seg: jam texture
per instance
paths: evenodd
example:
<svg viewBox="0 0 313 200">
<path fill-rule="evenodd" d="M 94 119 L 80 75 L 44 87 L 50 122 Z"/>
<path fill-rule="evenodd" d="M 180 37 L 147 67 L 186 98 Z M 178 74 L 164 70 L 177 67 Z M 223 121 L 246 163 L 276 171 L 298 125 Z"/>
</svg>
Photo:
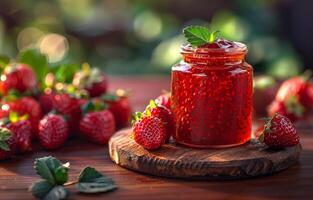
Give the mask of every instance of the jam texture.
<svg viewBox="0 0 313 200">
<path fill-rule="evenodd" d="M 175 118 L 176 126 L 174 137 L 177 142 L 189 146 L 202 148 L 235 146 L 246 142 L 251 138 L 252 116 L 252 84 L 253 70 L 251 66 L 244 61 L 247 50 L 245 45 L 225 40 L 220 40 L 212 44 L 205 46 L 194 48 L 189 45 L 182 46 L 182 53 L 184 60 L 172 67 L 172 107 Z"/>
</svg>

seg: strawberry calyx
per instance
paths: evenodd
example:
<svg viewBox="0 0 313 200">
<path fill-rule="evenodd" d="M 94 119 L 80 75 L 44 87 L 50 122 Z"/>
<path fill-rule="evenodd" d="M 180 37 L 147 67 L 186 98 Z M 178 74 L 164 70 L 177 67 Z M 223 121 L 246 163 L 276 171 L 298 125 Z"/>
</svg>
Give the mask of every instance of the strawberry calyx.
<svg viewBox="0 0 313 200">
<path fill-rule="evenodd" d="M 114 92 L 108 92 L 108 93 L 101 96 L 100 98 L 105 101 L 110 102 L 115 102 L 119 100 L 121 98 L 128 97 L 130 96 L 132 92 L 129 90 L 127 91 L 122 89 L 118 89 Z"/>
<path fill-rule="evenodd" d="M 107 104 L 102 101 L 98 99 L 92 99 L 94 100 L 90 100 L 86 103 L 81 106 L 81 109 L 84 116 L 87 113 L 91 112 L 95 112 L 107 109 Z"/>
<path fill-rule="evenodd" d="M 8 129 L 3 127 L 0 127 L 0 149 L 4 151 L 10 151 L 10 148 L 7 142 L 12 136 L 12 132 Z"/>
<path fill-rule="evenodd" d="M 3 117 L 5 118 L 0 119 L 0 126 L 2 126 L 12 123 L 14 123 L 25 120 L 28 120 L 29 117 L 28 114 L 22 115 L 20 115 L 16 112 L 12 111 L 10 112 L 8 117 Z"/>
<path fill-rule="evenodd" d="M 272 121 L 278 113 L 275 113 L 272 118 L 263 118 L 265 121 L 264 129 L 263 130 L 261 135 L 260 133 L 260 137 L 259 135 L 258 140 L 262 143 L 264 143 L 264 140 L 265 134 L 270 134 L 271 131 Z"/>
<path fill-rule="evenodd" d="M 81 89 L 87 86 L 88 87 L 92 86 L 93 83 L 97 83 L 103 81 L 102 71 L 95 67 L 91 68 L 89 64 L 87 63 L 83 63 L 81 70 L 78 72 L 76 74 L 73 80 L 73 84 L 76 88 L 80 88 Z"/>
</svg>

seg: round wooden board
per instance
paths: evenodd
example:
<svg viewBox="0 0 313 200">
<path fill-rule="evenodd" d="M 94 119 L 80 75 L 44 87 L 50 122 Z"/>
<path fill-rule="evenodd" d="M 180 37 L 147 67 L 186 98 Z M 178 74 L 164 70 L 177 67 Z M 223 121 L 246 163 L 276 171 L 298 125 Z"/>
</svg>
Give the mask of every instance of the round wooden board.
<svg viewBox="0 0 313 200">
<path fill-rule="evenodd" d="M 232 148 L 220 149 L 199 149 L 189 148 L 172 142 L 164 145 L 159 149 L 154 151 L 150 151 L 146 150 L 134 141 L 130 139 L 131 129 L 125 129 L 116 133 L 109 141 L 109 151 L 111 159 L 117 164 L 123 167 L 140 172 L 152 175 L 175 178 L 206 180 L 219 179 L 240 179 L 265 175 L 271 174 L 286 169 L 297 162 L 301 149 L 301 145 L 280 150 L 270 150 L 255 140 L 251 140 L 248 144 Z"/>
</svg>

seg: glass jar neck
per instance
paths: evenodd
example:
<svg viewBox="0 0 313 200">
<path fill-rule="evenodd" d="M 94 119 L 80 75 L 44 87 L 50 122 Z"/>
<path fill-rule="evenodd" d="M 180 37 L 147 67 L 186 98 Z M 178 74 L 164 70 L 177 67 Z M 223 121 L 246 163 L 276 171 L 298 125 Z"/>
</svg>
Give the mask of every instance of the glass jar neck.
<svg viewBox="0 0 313 200">
<path fill-rule="evenodd" d="M 202 47 L 195 48 L 188 44 L 186 45 L 182 45 L 181 49 L 181 53 L 183 57 L 184 62 L 191 64 L 203 65 L 207 66 L 211 66 L 228 65 L 240 63 L 244 62 L 245 57 L 247 53 L 247 46 L 241 43 L 237 43 L 239 47 L 235 47 L 226 49 L 218 48 L 214 49 L 210 48 L 200 48 Z"/>
</svg>

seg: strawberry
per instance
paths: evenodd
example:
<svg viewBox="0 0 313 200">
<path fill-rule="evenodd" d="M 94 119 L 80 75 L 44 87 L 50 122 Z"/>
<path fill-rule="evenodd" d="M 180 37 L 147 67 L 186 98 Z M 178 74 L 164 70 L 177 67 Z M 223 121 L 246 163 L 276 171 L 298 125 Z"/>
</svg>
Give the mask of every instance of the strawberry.
<svg viewBox="0 0 313 200">
<path fill-rule="evenodd" d="M 4 100 L 5 101 L 1 104 L 0 113 L 0 118 L 8 117 L 10 112 L 15 112 L 19 114 L 20 115 L 28 115 L 30 121 L 33 129 L 33 133 L 37 133 L 38 127 L 38 122 L 40 121 L 42 114 L 41 110 L 40 105 L 36 100 L 31 97 L 24 97 L 18 98 L 14 97 L 16 98 L 10 99 L 11 98 Z"/>
<path fill-rule="evenodd" d="M 132 111 L 129 100 L 128 101 L 128 96 L 125 92 L 121 90 L 117 90 L 116 93 L 117 94 L 109 94 L 102 96 L 102 98 L 104 101 L 104 102 L 108 104 L 108 108 L 112 113 L 114 117 L 117 129 L 123 128 L 128 126 L 130 123 Z"/>
<path fill-rule="evenodd" d="M 108 86 L 108 81 L 106 75 L 97 68 L 90 68 L 88 64 L 84 64 L 81 71 L 77 72 L 74 76 L 73 81 L 73 85 L 78 88 L 81 89 L 86 89 L 89 93 L 90 97 L 96 97 L 106 93 Z"/>
<path fill-rule="evenodd" d="M 16 145 L 16 149 L 17 153 L 23 153 L 28 152 L 32 150 L 32 142 L 31 144 L 32 136 L 32 127 L 30 121 L 26 120 L 18 120 L 20 121 L 12 122 L 11 122 L 4 127 L 8 128 L 11 132 L 13 137 L 14 137 L 14 141 Z"/>
<path fill-rule="evenodd" d="M 22 93 L 28 91 L 32 92 L 35 88 L 37 84 L 37 81 L 36 76 L 33 70 L 28 65 L 24 64 L 21 64 L 17 63 L 19 64 L 10 65 L 5 68 L 4 72 L 5 73 L 1 75 L 0 87 L 0 91 L 4 94 L 8 94 L 10 90 L 14 90 L 18 91 Z"/>
<path fill-rule="evenodd" d="M 264 142 L 267 145 L 272 148 L 281 148 L 294 146 L 298 144 L 299 144 L 300 138 L 295 128 L 295 127 L 290 120 L 286 117 L 277 113 L 265 124 L 263 133 L 261 134 L 259 138 L 260 142 Z"/>
<path fill-rule="evenodd" d="M 68 129 L 69 131 L 68 125 L 62 116 L 54 114 L 48 114 L 40 121 L 39 126 L 39 131 L 38 136 L 40 144 L 46 149 L 53 150 L 51 149 L 56 149 L 60 147 L 65 143 L 69 136 L 69 134 Z"/>
<path fill-rule="evenodd" d="M 283 82 L 278 91 L 276 95 L 276 101 L 286 101 L 292 96 L 298 100 L 298 102 L 306 108 L 312 108 L 313 106 L 313 86 L 312 84 L 308 82 L 307 78 L 298 76 L 291 78 Z"/>
<path fill-rule="evenodd" d="M 171 100 L 170 95 L 172 95 L 168 92 L 166 93 L 165 93 L 156 98 L 155 101 L 156 103 L 165 107 L 170 110 L 171 110 Z"/>
<path fill-rule="evenodd" d="M 305 117 L 308 113 L 304 106 L 302 106 L 294 96 L 290 96 L 286 101 L 277 101 L 275 100 L 269 105 L 268 110 L 268 115 L 271 117 L 275 115 L 276 113 L 280 113 L 280 114 L 285 116 L 291 120 L 293 122 L 294 122 Z"/>
<path fill-rule="evenodd" d="M 136 113 L 135 122 L 133 126 L 133 137 L 136 142 L 144 147 L 145 149 L 150 150 L 154 150 L 159 148 L 165 143 L 166 137 L 166 128 L 164 124 L 159 118 L 151 116 L 145 115 L 140 114 L 142 113 Z"/>
<path fill-rule="evenodd" d="M 172 134 L 175 130 L 175 125 L 173 115 L 171 111 L 165 107 L 161 105 L 159 105 L 153 100 L 151 100 L 145 111 L 145 114 L 155 117 L 159 118 L 163 123 L 166 129 L 166 142 L 167 142 Z"/>
<path fill-rule="evenodd" d="M 93 111 L 86 113 L 80 121 L 80 126 L 79 124 L 81 134 L 91 141 L 100 144 L 107 144 L 107 143 L 109 139 L 113 134 L 115 130 L 115 123 L 113 114 L 108 110 L 104 110 L 92 109 Z"/>
<path fill-rule="evenodd" d="M 16 145 L 14 139 L 13 135 L 12 137 L 12 132 L 6 128 L 2 127 L 0 127 L 0 161 L 3 160 L 10 159 L 14 154 L 16 149 Z"/>
<path fill-rule="evenodd" d="M 55 94 L 52 92 L 48 90 L 40 94 L 39 99 L 39 101 L 43 114 L 45 114 L 49 112 L 53 109 L 53 101 Z"/>
</svg>

